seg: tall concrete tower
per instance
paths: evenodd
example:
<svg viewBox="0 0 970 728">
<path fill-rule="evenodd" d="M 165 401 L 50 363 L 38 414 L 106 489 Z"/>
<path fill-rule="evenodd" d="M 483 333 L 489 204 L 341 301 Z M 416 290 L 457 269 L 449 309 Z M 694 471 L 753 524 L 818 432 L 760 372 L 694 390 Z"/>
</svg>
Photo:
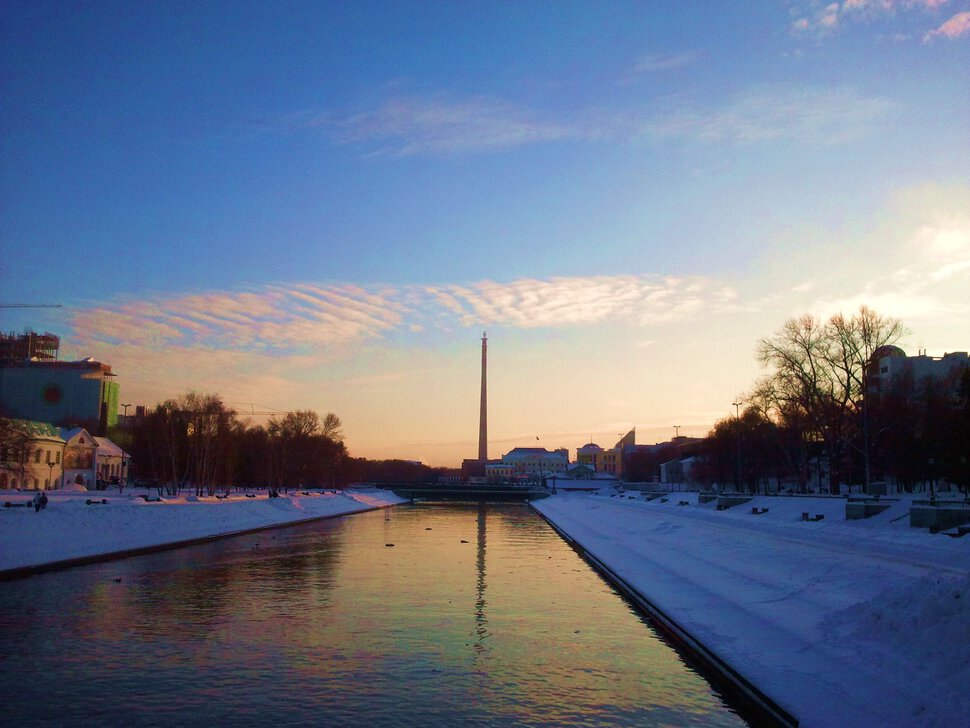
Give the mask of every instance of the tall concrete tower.
<svg viewBox="0 0 970 728">
<path fill-rule="evenodd" d="M 479 443 L 478 460 L 483 463 L 487 461 L 487 337 L 485 332 L 483 332 L 482 340 L 481 371 L 481 390 L 480 413 L 480 424 Z"/>
</svg>

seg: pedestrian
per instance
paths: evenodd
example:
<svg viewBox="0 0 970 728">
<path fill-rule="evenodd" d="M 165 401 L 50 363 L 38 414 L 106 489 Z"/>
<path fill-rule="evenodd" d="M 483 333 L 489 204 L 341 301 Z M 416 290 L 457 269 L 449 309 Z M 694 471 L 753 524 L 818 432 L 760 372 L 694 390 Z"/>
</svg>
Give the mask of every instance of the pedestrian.
<svg viewBox="0 0 970 728">
<path fill-rule="evenodd" d="M 49 499 L 48 498 L 45 492 L 40 492 L 40 508 L 41 510 L 45 509 Z"/>
<path fill-rule="evenodd" d="M 35 512 L 39 512 L 41 505 L 41 493 L 39 492 L 35 494 L 35 495 L 32 501 L 33 505 L 35 509 Z"/>
</svg>

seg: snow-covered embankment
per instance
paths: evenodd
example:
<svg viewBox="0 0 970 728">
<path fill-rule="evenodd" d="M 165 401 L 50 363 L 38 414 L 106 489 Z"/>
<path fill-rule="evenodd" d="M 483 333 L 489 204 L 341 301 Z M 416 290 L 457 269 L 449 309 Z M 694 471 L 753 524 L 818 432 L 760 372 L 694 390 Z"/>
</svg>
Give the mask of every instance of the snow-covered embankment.
<svg viewBox="0 0 970 728">
<path fill-rule="evenodd" d="M 122 495 L 94 492 L 78 493 L 51 491 L 48 507 L 37 514 L 29 505 L 30 495 L 0 491 L 0 501 L 28 505 L 0 509 L 0 573 L 108 556 L 161 547 L 389 506 L 406 501 L 387 490 L 349 490 L 282 494 L 277 498 L 268 498 L 265 493 L 255 497 L 236 495 L 226 498 L 175 497 L 149 501 L 139 495 L 126 493 Z"/>
<path fill-rule="evenodd" d="M 970 706 L 970 539 L 952 539 L 908 527 L 905 502 L 867 521 L 845 521 L 843 499 L 760 498 L 723 512 L 697 503 L 696 494 L 675 494 L 648 502 L 640 496 L 560 495 L 534 502 L 534 507 L 602 564 L 664 612 L 682 628 L 806 726 L 927 726 L 965 724 Z M 802 512 L 825 516 L 819 521 L 803 522 Z M 754 516 L 752 508 L 769 510 Z"/>
</svg>

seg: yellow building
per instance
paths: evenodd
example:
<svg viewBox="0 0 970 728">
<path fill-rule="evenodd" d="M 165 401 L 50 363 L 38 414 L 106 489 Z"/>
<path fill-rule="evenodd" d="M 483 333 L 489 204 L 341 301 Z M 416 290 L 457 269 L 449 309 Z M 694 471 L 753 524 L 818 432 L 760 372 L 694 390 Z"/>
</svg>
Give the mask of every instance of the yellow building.
<svg viewBox="0 0 970 728">
<path fill-rule="evenodd" d="M 593 466 L 597 473 L 613 475 L 617 478 L 621 477 L 623 470 L 623 462 L 624 454 L 635 449 L 635 427 L 625 435 L 610 449 L 604 449 L 592 442 L 588 443 L 582 447 L 577 449 L 577 463 Z"/>
</svg>

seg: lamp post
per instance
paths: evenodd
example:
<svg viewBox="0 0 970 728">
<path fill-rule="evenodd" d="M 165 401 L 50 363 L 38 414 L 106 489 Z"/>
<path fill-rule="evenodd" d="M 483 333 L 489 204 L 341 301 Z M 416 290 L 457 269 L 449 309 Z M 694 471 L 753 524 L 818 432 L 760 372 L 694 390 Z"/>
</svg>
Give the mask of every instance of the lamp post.
<svg viewBox="0 0 970 728">
<path fill-rule="evenodd" d="M 52 487 L 52 472 L 54 463 L 52 461 L 50 457 L 50 453 L 48 451 L 47 456 L 47 463 L 49 467 L 49 477 L 47 483 L 48 489 Z"/>
<path fill-rule="evenodd" d="M 731 404 L 736 407 L 736 427 L 737 449 L 737 492 L 741 492 L 741 436 L 740 423 L 739 408 L 742 402 L 738 401 Z"/>
<path fill-rule="evenodd" d="M 679 436 L 679 430 L 681 426 L 673 426 L 675 430 L 675 438 L 676 440 Z"/>
<path fill-rule="evenodd" d="M 132 405 L 129 403 L 120 403 L 120 406 L 124 408 L 123 415 L 124 421 L 124 425 L 126 428 L 128 424 L 127 417 L 127 408 Z"/>
</svg>

